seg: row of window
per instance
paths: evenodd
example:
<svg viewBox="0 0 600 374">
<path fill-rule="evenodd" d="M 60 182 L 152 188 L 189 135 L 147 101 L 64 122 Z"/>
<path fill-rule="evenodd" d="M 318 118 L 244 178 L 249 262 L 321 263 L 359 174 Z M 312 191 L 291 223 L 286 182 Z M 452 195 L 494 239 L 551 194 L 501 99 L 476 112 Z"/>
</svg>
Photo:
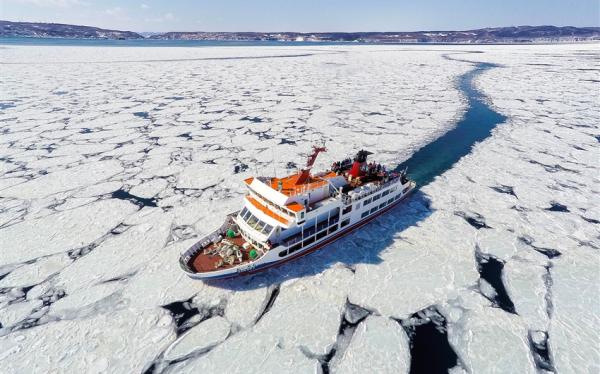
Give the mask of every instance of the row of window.
<svg viewBox="0 0 600 374">
<path fill-rule="evenodd" d="M 285 243 L 285 245 L 292 245 L 289 249 L 279 252 L 279 257 L 284 257 L 297 251 L 335 232 L 339 228 L 335 224 L 338 220 L 337 212 L 336 215 L 328 220 L 325 220 L 317 224 L 304 229 L 304 233 L 299 233 L 289 238 Z M 361 218 L 364 218 L 370 214 L 372 214 L 402 197 L 401 193 L 376 206 L 367 211 L 363 212 Z M 364 201 L 364 205 L 383 197 L 396 190 L 395 186 L 394 188 L 387 190 Z M 340 227 L 344 227 L 350 224 L 350 218 L 349 217 L 341 222 Z M 342 214 L 346 214 L 351 211 L 352 207 L 351 205 L 345 208 Z M 325 230 L 326 225 L 333 225 Z M 314 235 L 316 227 L 317 234 Z"/>
<path fill-rule="evenodd" d="M 334 232 L 338 230 L 337 225 L 333 225 L 328 229 L 320 232 L 307 238 L 301 242 L 298 243 L 286 250 L 279 252 L 279 257 L 284 257 L 297 251 L 315 242 L 316 241 L 321 239 L 328 235 L 332 234 Z M 344 224 L 344 222 L 341 223 Z"/>
<path fill-rule="evenodd" d="M 379 194 L 374 195 L 374 196 L 367 199 L 363 201 L 363 206 L 366 205 L 370 204 L 370 203 L 375 201 L 382 197 L 383 197 L 396 190 L 396 186 L 392 188 L 388 189 Z"/>
<path fill-rule="evenodd" d="M 244 230 L 241 230 L 242 235 L 245 240 L 250 243 L 254 246 L 258 248 L 265 248 L 265 244 L 263 243 L 258 242 L 250 237 Z"/>
<path fill-rule="evenodd" d="M 268 236 L 269 236 L 274 227 L 262 221 L 252 214 L 248 209 L 244 207 L 238 216 L 244 221 L 252 228 L 257 231 Z"/>
<path fill-rule="evenodd" d="M 389 199 L 385 202 L 381 203 L 379 206 L 375 206 L 369 210 L 367 210 L 361 214 L 361 218 L 364 218 L 369 215 L 374 213 L 378 210 L 383 208 L 387 205 L 390 205 L 393 201 L 398 200 L 403 196 L 399 194 Z"/>
<path fill-rule="evenodd" d="M 304 228 L 303 231 L 299 232 L 296 234 L 286 238 L 284 244 L 288 246 L 309 238 L 315 234 L 315 232 L 320 232 L 324 229 L 330 226 L 338 224 L 339 217 L 336 212 L 336 215 L 324 220 L 320 222 L 316 225 L 313 224 Z"/>
</svg>

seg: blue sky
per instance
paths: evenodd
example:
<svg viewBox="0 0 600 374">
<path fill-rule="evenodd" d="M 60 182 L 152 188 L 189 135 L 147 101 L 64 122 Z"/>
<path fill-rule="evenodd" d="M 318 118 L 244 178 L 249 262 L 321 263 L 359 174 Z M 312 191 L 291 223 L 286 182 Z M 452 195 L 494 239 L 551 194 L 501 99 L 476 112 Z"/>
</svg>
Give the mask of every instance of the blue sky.
<svg viewBox="0 0 600 374">
<path fill-rule="evenodd" d="M 184 0 L 158 1 L 145 0 L 135 1 L 49 0 L 0 0 L 0 20 L 68 23 L 137 31 L 371 31 L 459 30 L 486 27 L 520 25 L 545 25 L 600 26 L 600 0 L 497 0 L 493 1 L 459 0 L 413 0 L 409 1 L 373 0 L 300 0 L 242 0 L 200 1 Z"/>
</svg>

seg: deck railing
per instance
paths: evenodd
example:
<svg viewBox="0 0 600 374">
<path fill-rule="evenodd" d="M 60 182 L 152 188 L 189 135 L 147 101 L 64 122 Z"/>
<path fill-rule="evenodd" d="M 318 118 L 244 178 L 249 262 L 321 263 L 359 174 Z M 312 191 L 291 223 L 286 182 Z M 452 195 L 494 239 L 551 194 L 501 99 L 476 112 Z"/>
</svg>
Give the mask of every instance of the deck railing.
<svg viewBox="0 0 600 374">
<path fill-rule="evenodd" d="M 227 230 L 234 222 L 233 218 L 239 213 L 235 212 L 228 215 L 227 216 L 224 223 L 217 229 L 210 234 L 206 236 L 200 241 L 196 243 L 191 247 L 184 252 L 180 257 L 179 261 L 182 269 L 187 272 L 193 273 L 195 272 L 189 265 L 190 260 L 204 248 L 212 243 L 216 243 L 225 235 Z"/>
<path fill-rule="evenodd" d="M 342 199 L 343 203 L 347 205 L 364 198 L 377 192 L 391 185 L 396 183 L 400 178 L 399 176 L 389 180 L 386 182 L 376 186 L 375 188 L 371 189 L 367 192 L 362 193 L 354 196 L 351 196 L 347 194 L 342 194 Z"/>
</svg>

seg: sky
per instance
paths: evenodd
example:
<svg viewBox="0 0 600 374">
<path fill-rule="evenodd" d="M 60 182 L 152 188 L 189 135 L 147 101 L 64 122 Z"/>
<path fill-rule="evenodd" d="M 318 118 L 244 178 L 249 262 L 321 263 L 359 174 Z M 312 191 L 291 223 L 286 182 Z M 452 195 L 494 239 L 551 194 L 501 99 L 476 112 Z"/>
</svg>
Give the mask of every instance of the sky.
<svg viewBox="0 0 600 374">
<path fill-rule="evenodd" d="M 150 0 L 106 1 L 78 0 L 0 0 L 0 20 L 65 23 L 141 32 L 193 31 L 278 31 L 318 32 L 339 31 L 408 31 L 431 30 L 463 30 L 488 27 L 526 25 L 589 26 L 600 26 L 600 0 L 409 0 L 361 0 L 222 0 L 218 1 L 186 0 L 154 1 Z"/>
</svg>

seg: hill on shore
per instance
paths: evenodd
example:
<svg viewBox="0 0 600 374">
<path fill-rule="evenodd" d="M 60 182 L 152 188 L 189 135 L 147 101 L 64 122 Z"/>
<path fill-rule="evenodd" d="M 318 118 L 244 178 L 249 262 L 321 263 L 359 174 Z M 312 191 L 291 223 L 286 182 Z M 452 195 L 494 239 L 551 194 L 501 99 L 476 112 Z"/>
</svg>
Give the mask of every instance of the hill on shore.
<svg viewBox="0 0 600 374">
<path fill-rule="evenodd" d="M 263 40 L 286 41 L 333 41 L 376 43 L 447 43 L 470 44 L 501 43 L 541 43 L 591 41 L 600 41 L 600 27 L 592 27 L 522 26 L 489 28 L 461 31 L 427 31 L 405 32 L 320 32 L 310 33 L 288 32 L 206 32 L 202 31 L 190 32 L 140 33 L 129 31 L 111 30 L 94 27 L 51 23 L 40 23 L 0 21 L 0 37 L 66 38 L 85 39 L 142 39 L 167 40 L 209 40 L 232 41 L 258 41 Z"/>
<path fill-rule="evenodd" d="M 15 22 L 7 21 L 0 21 L 0 37 L 23 37 L 46 38 L 60 38 L 95 39 L 143 39 L 143 36 L 135 32 L 105 29 L 87 26 L 50 23 Z"/>
</svg>

